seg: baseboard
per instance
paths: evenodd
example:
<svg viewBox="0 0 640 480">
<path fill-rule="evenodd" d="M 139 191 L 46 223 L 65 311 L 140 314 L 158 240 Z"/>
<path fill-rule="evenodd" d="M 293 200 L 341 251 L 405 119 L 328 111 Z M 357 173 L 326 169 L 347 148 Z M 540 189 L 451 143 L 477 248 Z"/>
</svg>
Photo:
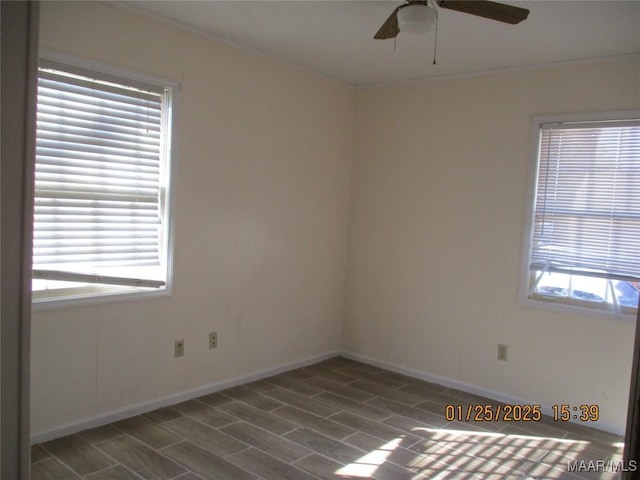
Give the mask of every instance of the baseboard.
<svg viewBox="0 0 640 480">
<path fill-rule="evenodd" d="M 289 363 L 280 365 L 231 379 L 206 385 L 181 392 L 143 402 L 120 409 L 107 412 L 94 416 L 88 417 L 40 432 L 31 435 L 31 443 L 36 444 L 107 424 L 130 417 L 175 404 L 229 388 L 265 378 L 294 369 L 320 362 L 340 354 L 337 350 Z"/>
<path fill-rule="evenodd" d="M 322 361 L 337 355 L 391 371 L 444 386 L 483 396 L 509 404 L 523 404 L 532 403 L 519 398 L 479 387 L 475 385 L 432 374 L 419 370 L 394 364 L 351 352 L 337 350 L 285 364 L 283 364 L 246 375 L 223 381 L 210 384 L 132 405 L 124 408 L 85 418 L 47 430 L 35 433 L 31 437 L 31 443 L 36 444 L 114 422 L 123 419 L 175 404 L 215 392 L 261 379 Z M 589 425 L 594 428 L 618 435 L 624 435 L 624 426 L 600 420 Z M 551 406 L 543 405 L 541 409 L 544 414 L 551 415 L 552 411 Z"/>
<path fill-rule="evenodd" d="M 340 355 L 347 358 L 408 376 L 447 387 L 490 398 L 494 400 L 513 405 L 531 404 L 531 402 L 512 396 L 479 387 L 475 385 L 432 374 L 412 368 L 402 366 L 346 351 L 340 351 Z M 625 432 L 625 426 L 621 426 L 615 423 L 599 420 L 596 422 L 589 422 L 589 427 L 595 428 L 606 432 L 624 436 Z M 541 410 L 543 414 L 552 416 L 553 411 L 550 405 L 541 405 Z M 571 422 L 584 426 L 586 424 L 571 420 Z"/>
</svg>

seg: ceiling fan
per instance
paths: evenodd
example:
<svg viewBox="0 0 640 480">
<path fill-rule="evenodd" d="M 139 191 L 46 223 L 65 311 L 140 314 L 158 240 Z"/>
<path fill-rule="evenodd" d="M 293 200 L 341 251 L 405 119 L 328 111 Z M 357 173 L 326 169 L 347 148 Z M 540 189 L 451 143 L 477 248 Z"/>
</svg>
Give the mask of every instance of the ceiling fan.
<svg viewBox="0 0 640 480">
<path fill-rule="evenodd" d="M 436 21 L 437 13 L 434 7 L 429 4 L 429 0 L 406 0 L 404 4 L 396 7 L 375 35 L 373 39 L 385 39 L 394 38 L 400 33 L 401 29 L 410 33 L 426 33 Z M 438 7 L 466 13 L 510 24 L 517 24 L 528 18 L 529 10 L 522 8 L 490 1 L 480 0 L 436 0 Z"/>
</svg>

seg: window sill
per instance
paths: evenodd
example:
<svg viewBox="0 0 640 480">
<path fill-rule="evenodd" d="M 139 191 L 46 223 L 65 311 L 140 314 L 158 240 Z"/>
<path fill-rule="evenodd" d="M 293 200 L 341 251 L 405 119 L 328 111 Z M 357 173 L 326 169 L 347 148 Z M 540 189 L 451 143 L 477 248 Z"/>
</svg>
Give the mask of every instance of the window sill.
<svg viewBox="0 0 640 480">
<path fill-rule="evenodd" d="M 610 305 L 597 304 L 593 306 L 587 306 L 584 302 L 555 298 L 546 298 L 537 296 L 532 298 L 529 297 L 521 298 L 520 305 L 525 307 L 548 311 L 602 319 L 618 320 L 635 323 L 637 314 L 635 309 L 625 307 L 618 313 L 607 307 Z"/>
<path fill-rule="evenodd" d="M 41 291 L 37 297 L 34 291 L 32 301 L 32 311 L 43 311 L 47 310 L 108 304 L 170 296 L 171 292 L 170 288 L 156 289 L 142 289 L 132 290 L 131 288 L 121 289 L 114 288 L 112 289 L 97 289 L 90 293 L 77 288 L 75 292 L 66 292 L 64 296 L 53 293 L 46 295 Z"/>
</svg>

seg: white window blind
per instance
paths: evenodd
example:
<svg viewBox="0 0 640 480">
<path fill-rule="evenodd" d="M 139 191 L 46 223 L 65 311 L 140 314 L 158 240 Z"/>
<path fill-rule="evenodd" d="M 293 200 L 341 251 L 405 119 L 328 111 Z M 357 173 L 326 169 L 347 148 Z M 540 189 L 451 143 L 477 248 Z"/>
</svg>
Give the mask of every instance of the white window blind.
<svg viewBox="0 0 640 480">
<path fill-rule="evenodd" d="M 640 121 L 630 121 L 556 124 L 542 125 L 539 149 L 539 159 L 530 265 L 531 271 L 558 272 L 584 276 L 633 281 L 640 280 Z"/>
<path fill-rule="evenodd" d="M 37 126 L 33 268 L 34 279 L 147 287 L 163 287 L 166 281 L 165 203 L 166 179 L 164 168 L 165 133 L 169 92 L 159 87 L 124 81 L 44 64 L 39 72 Z"/>
</svg>

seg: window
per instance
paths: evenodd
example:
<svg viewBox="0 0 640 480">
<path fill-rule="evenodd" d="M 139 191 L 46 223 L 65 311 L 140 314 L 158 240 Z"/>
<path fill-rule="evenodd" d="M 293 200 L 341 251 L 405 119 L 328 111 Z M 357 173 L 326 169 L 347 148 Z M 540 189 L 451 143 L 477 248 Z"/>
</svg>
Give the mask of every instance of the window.
<svg viewBox="0 0 640 480">
<path fill-rule="evenodd" d="M 170 176 L 169 159 L 172 89 L 51 62 L 41 61 L 38 88 L 33 265 L 33 297 L 35 303 L 110 295 L 135 294 L 166 291 L 169 280 L 171 253 L 169 203 Z"/>
<path fill-rule="evenodd" d="M 528 246 L 527 277 L 527 298 L 537 300 L 601 310 L 616 313 L 635 313 L 638 304 L 640 271 L 640 112 L 623 112 L 609 115 L 595 115 L 591 118 L 570 119 L 564 118 L 534 119 L 535 154 L 537 159 L 536 182 L 533 198 L 533 212 Z"/>
</svg>

